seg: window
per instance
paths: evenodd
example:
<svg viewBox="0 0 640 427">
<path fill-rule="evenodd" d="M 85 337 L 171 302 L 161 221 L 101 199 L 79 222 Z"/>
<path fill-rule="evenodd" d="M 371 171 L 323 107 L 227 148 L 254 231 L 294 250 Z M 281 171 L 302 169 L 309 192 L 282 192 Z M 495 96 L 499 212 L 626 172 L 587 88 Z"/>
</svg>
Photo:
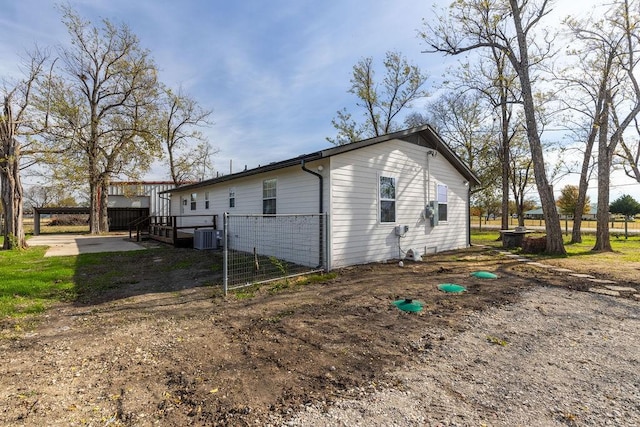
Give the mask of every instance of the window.
<svg viewBox="0 0 640 427">
<path fill-rule="evenodd" d="M 190 200 L 190 210 L 196 210 L 197 193 L 191 193 Z"/>
<path fill-rule="evenodd" d="M 235 208 L 235 188 L 230 188 L 229 191 L 229 208 Z"/>
<path fill-rule="evenodd" d="M 277 179 L 268 179 L 263 181 L 263 214 L 276 214 Z"/>
<path fill-rule="evenodd" d="M 210 192 L 205 192 L 205 209 L 209 209 L 210 208 L 209 193 Z"/>
<path fill-rule="evenodd" d="M 438 221 L 447 221 L 447 213 L 448 207 L 447 209 L 448 197 L 447 193 L 449 188 L 445 185 L 438 184 L 437 187 L 438 214 Z"/>
<path fill-rule="evenodd" d="M 396 188 L 396 179 L 391 177 L 380 176 L 379 181 L 379 195 L 380 217 L 380 222 L 384 223 L 391 222 L 395 222 Z"/>
</svg>

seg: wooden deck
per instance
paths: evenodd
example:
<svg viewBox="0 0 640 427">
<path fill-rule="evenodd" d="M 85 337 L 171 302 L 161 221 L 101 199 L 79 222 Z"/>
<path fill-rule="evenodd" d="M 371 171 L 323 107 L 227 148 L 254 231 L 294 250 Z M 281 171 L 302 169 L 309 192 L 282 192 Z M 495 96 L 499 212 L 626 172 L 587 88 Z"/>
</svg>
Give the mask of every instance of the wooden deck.
<svg viewBox="0 0 640 427">
<path fill-rule="evenodd" d="M 192 247 L 193 243 L 194 231 L 200 228 L 205 228 L 217 230 L 218 226 L 217 215 L 177 215 L 173 216 L 152 216 L 148 218 L 148 224 L 142 224 L 147 226 L 147 235 L 151 239 L 172 245 L 176 247 Z M 130 227 L 130 238 L 133 238 L 133 232 L 136 231 L 136 240 L 140 240 L 145 233 L 141 226 L 134 229 Z"/>
</svg>

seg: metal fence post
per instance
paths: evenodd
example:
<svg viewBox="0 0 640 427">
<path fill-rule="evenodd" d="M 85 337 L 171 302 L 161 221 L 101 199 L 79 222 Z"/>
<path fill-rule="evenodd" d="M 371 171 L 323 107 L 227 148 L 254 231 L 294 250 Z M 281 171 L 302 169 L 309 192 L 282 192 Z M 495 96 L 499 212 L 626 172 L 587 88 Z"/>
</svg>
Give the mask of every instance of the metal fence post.
<svg viewBox="0 0 640 427">
<path fill-rule="evenodd" d="M 228 214 L 226 211 L 223 215 L 223 284 L 224 296 L 227 297 L 228 287 Z"/>
</svg>

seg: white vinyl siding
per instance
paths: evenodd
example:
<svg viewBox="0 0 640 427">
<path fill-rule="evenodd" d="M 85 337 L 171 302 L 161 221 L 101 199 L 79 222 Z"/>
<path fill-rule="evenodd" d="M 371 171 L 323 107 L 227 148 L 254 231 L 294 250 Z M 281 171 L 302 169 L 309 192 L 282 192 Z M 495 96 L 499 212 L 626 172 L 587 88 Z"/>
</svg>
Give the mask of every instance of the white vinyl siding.
<svg viewBox="0 0 640 427">
<path fill-rule="evenodd" d="M 232 189 L 235 203 L 234 214 L 261 214 L 263 206 L 263 180 L 268 179 L 277 179 L 277 214 L 318 213 L 319 193 L 318 178 L 302 170 L 299 166 L 280 170 L 275 173 L 265 173 L 212 184 L 195 190 L 201 195 L 208 191 L 210 195 L 210 209 L 206 211 L 199 206 L 195 212 L 187 211 L 188 215 L 217 214 L 221 225 L 223 213 L 229 211 L 230 189 Z M 190 196 L 190 190 L 185 190 L 181 193 L 177 192 L 172 194 L 172 200 L 177 200 L 182 196 L 188 200 Z M 328 206 L 328 191 L 327 187 L 329 180 L 325 178 L 325 206 Z M 315 168 L 315 163 L 308 166 Z"/>
<path fill-rule="evenodd" d="M 324 207 L 329 214 L 328 242 L 329 246 L 329 268 L 397 259 L 399 255 L 397 238 L 394 232 L 394 225 L 407 225 L 409 229 L 402 241 L 402 250 L 416 249 L 421 255 L 466 247 L 468 226 L 467 207 L 468 188 L 464 184 L 466 180 L 441 154 L 429 158 L 429 174 L 427 170 L 427 148 L 397 139 L 339 153 L 318 162 L 310 162 L 305 166 L 314 171 L 319 165 L 323 165 Z M 205 210 L 202 203 L 187 214 L 201 214 L 218 215 L 218 222 L 221 227 L 223 213 L 229 211 L 230 188 L 234 189 L 235 214 L 261 214 L 263 210 L 263 181 L 277 179 L 277 214 L 317 213 L 319 209 L 319 178 L 304 171 L 298 165 L 245 177 L 222 181 L 193 190 L 186 189 L 172 193 L 172 202 L 177 203 L 181 197 L 188 201 L 192 190 L 204 196 L 204 192 L 210 192 L 210 210 Z M 395 222 L 380 222 L 380 176 L 395 178 Z M 438 200 L 438 185 L 446 186 L 446 219 L 434 227 L 424 215 L 424 209 L 431 201 Z"/>
<path fill-rule="evenodd" d="M 396 177 L 396 211 L 395 224 L 409 226 L 409 231 L 402 240 L 403 249 L 414 248 L 421 254 L 466 247 L 468 221 L 466 217 L 466 201 L 467 193 L 462 175 L 440 155 L 430 159 L 430 179 L 426 171 L 426 148 L 399 140 L 394 140 L 337 155 L 331 157 L 331 200 L 330 217 L 331 267 L 335 268 L 350 265 L 398 259 L 397 237 L 389 223 L 379 223 L 378 188 L 379 175 Z M 447 220 L 438 227 L 432 227 L 429 220 L 424 218 L 423 213 L 429 198 L 436 199 L 438 183 L 448 187 Z"/>
</svg>

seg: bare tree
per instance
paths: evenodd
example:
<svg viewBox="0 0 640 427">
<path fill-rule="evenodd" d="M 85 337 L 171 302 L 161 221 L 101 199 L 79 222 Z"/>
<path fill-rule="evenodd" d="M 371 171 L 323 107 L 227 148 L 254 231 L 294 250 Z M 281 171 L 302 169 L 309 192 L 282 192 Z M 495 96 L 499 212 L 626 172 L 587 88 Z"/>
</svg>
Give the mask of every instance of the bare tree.
<svg viewBox="0 0 640 427">
<path fill-rule="evenodd" d="M 543 210 L 546 232 L 546 251 L 553 254 L 565 254 L 560 222 L 552 188 L 547 176 L 537 116 L 536 102 L 532 85 L 535 65 L 548 58 L 551 52 L 549 39 L 546 33 L 537 39 L 535 33 L 541 21 L 548 13 L 548 0 L 531 1 L 503 0 L 462 0 L 451 5 L 449 19 L 436 17 L 433 24 L 427 24 L 422 36 L 429 47 L 427 51 L 456 55 L 480 49 L 494 49 L 506 55 L 519 80 L 520 90 L 524 111 L 525 125 L 532 158 L 535 178 Z M 536 40 L 542 40 L 545 45 L 539 46 Z"/>
<path fill-rule="evenodd" d="M 68 166 L 67 172 L 75 177 L 84 176 L 88 181 L 90 197 L 90 230 L 93 234 L 108 231 L 107 206 L 107 189 L 111 178 L 119 174 L 135 178 L 148 169 L 155 157 L 159 157 L 161 152 L 159 139 L 153 131 L 153 121 L 158 88 L 157 71 L 148 51 L 142 48 L 137 38 L 125 24 L 117 26 L 104 19 L 102 28 L 98 28 L 83 20 L 70 7 L 62 7 L 63 19 L 71 38 L 70 47 L 61 47 L 59 51 L 63 65 L 57 77 L 51 81 L 51 120 L 48 137 L 58 142 L 70 141 L 71 145 L 59 167 Z"/>
<path fill-rule="evenodd" d="M 621 78 L 620 58 L 624 53 L 624 35 L 610 26 L 610 17 L 595 22 L 591 19 L 580 21 L 569 18 L 566 22 L 574 38 L 569 54 L 577 59 L 577 65 L 563 71 L 558 79 L 564 86 L 567 94 L 577 94 L 564 99 L 569 110 L 585 117 L 587 124 L 584 131 L 585 141 L 582 162 L 580 166 L 580 177 L 575 208 L 571 243 L 578 243 L 582 241 L 581 232 L 582 213 L 587 202 L 586 194 L 593 158 L 592 154 L 595 143 L 601 140 L 603 121 L 609 120 L 609 110 L 605 100 L 611 92 L 611 88 Z M 608 123 L 604 125 L 608 128 Z"/>
<path fill-rule="evenodd" d="M 620 149 L 616 154 L 620 157 L 619 166 L 621 166 L 627 176 L 635 180 L 640 184 L 640 124 L 636 118 L 634 118 L 635 135 L 630 138 L 626 138 L 622 137 L 620 140 Z"/>
<path fill-rule="evenodd" d="M 59 184 L 48 185 L 44 184 L 35 184 L 25 188 L 24 193 L 24 197 L 25 201 L 30 207 L 35 208 L 61 206 L 77 206 L 77 202 L 70 189 Z"/>
<path fill-rule="evenodd" d="M 202 109 L 195 100 L 183 92 L 181 88 L 175 93 L 169 89 L 164 90 L 159 113 L 160 129 L 167 155 L 170 177 L 176 186 L 186 181 L 200 180 L 206 178 L 208 172 L 212 171 L 211 157 L 217 152 L 197 128 L 211 124 L 210 119 L 212 111 Z M 195 141 L 196 147 L 192 146 Z"/>
<path fill-rule="evenodd" d="M 439 134 L 443 135 L 454 150 L 477 175 L 482 185 L 472 189 L 472 196 L 487 191 L 493 195 L 496 191 L 496 185 L 500 177 L 500 164 L 494 160 L 499 154 L 495 143 L 496 137 L 496 132 L 492 118 L 492 110 L 478 92 L 470 91 L 461 93 L 449 92 L 432 102 L 428 104 L 422 122 L 431 124 Z M 420 124 L 418 116 L 414 114 L 411 119 Z"/>
<path fill-rule="evenodd" d="M 31 112 L 34 87 L 39 76 L 42 72 L 47 57 L 37 50 L 29 59 L 25 79 L 14 84 L 9 88 L 3 88 L 3 103 L 0 112 L 0 180 L 2 207 L 5 217 L 3 232 L 4 240 L 3 249 L 25 248 L 27 244 L 25 238 L 23 224 L 24 194 L 21 177 L 22 140 L 32 127 L 30 123 L 34 118 Z"/>
<path fill-rule="evenodd" d="M 579 225 L 580 221 L 578 214 L 584 209 L 588 163 L 592 146 L 597 140 L 598 148 L 597 166 L 598 170 L 598 201 L 596 241 L 593 251 L 611 251 L 609 231 L 609 196 L 610 176 L 614 158 L 618 145 L 624 143 L 623 136 L 628 128 L 635 122 L 640 110 L 640 87 L 636 77 L 640 44 L 640 13 L 638 4 L 625 0 L 614 2 L 600 21 L 569 21 L 568 23 L 577 41 L 582 43 L 581 63 L 585 65 L 585 74 L 597 75 L 597 79 L 589 86 L 582 85 L 593 106 L 588 112 L 593 121 L 593 126 L 588 136 L 575 215 Z M 574 224 L 574 234 L 578 233 Z M 582 81 L 589 81 L 587 76 Z"/>
<path fill-rule="evenodd" d="M 534 182 L 532 161 L 526 141 L 521 132 L 516 132 L 509 141 L 509 160 L 510 164 L 509 169 L 509 180 L 515 203 L 515 207 L 518 218 L 518 222 L 519 226 L 524 226 L 524 214 L 527 205 L 527 201 L 526 197 Z"/>
<path fill-rule="evenodd" d="M 482 53 L 475 66 L 469 64 L 464 67 L 461 73 L 463 85 L 480 93 L 491 108 L 493 119 L 498 126 L 495 138 L 498 142 L 496 149 L 496 155 L 500 159 L 501 171 L 499 176 L 502 188 L 501 217 L 502 230 L 509 228 L 509 200 L 510 178 L 520 177 L 520 171 L 511 170 L 513 166 L 526 165 L 527 161 L 520 159 L 512 159 L 512 154 L 518 154 L 530 159 L 529 154 L 521 150 L 512 151 L 511 146 L 512 140 L 523 124 L 514 107 L 521 103 L 517 75 L 513 72 L 506 54 L 500 50 L 494 47 Z M 515 200 L 522 203 L 517 194 L 523 181 L 511 182 Z M 529 177 L 528 170 L 525 175 Z"/>
<path fill-rule="evenodd" d="M 337 112 L 337 117 L 331 122 L 338 132 L 336 138 L 326 138 L 329 142 L 339 145 L 346 144 L 369 137 L 379 136 L 398 130 L 395 120 L 400 113 L 409 109 L 415 100 L 425 97 L 426 93 L 422 88 L 428 77 L 415 65 L 411 65 L 404 56 L 397 52 L 387 52 L 384 60 L 385 74 L 382 82 L 376 82 L 373 61 L 370 57 L 362 59 L 354 66 L 351 81 L 351 87 L 348 92 L 356 95 L 359 101 L 356 105 L 364 109 L 365 120 L 359 124 L 345 108 Z"/>
</svg>

